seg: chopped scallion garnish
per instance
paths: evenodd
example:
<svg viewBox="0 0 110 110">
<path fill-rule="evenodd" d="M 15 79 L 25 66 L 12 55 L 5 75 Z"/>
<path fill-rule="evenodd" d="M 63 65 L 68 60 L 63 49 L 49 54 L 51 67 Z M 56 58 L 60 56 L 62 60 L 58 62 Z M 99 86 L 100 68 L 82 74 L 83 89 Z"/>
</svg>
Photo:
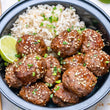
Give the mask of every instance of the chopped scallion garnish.
<svg viewBox="0 0 110 110">
<path fill-rule="evenodd" d="M 20 58 L 21 58 L 21 55 L 17 54 L 15 54 L 15 57 Z"/>
<path fill-rule="evenodd" d="M 105 61 L 106 64 L 110 63 L 110 61 Z"/>
<path fill-rule="evenodd" d="M 61 54 L 60 50 L 58 53 L 58 56 L 62 55 Z"/>
<path fill-rule="evenodd" d="M 8 66 L 10 64 L 8 62 L 4 62 L 4 66 Z"/>
<path fill-rule="evenodd" d="M 22 40 L 22 38 L 19 38 L 18 42 L 19 44 Z"/>
<path fill-rule="evenodd" d="M 71 32 L 71 29 L 69 28 L 66 30 L 69 32 Z"/>
<path fill-rule="evenodd" d="M 84 63 L 83 65 L 85 68 L 86 64 L 86 63 Z"/>
<path fill-rule="evenodd" d="M 53 90 L 57 91 L 61 88 L 59 86 L 55 86 L 57 87 Z"/>
<path fill-rule="evenodd" d="M 55 7 L 57 6 L 53 7 L 53 11 L 54 10 L 58 9 Z"/>
<path fill-rule="evenodd" d="M 44 24 L 45 23 L 41 22 L 40 26 L 43 26 Z"/>
<path fill-rule="evenodd" d="M 40 57 L 36 56 L 36 59 L 39 60 L 40 60 Z"/>
<path fill-rule="evenodd" d="M 36 35 L 38 33 L 33 33 L 33 35 Z"/>
<path fill-rule="evenodd" d="M 30 69 L 33 65 L 34 64 L 27 64 L 27 65 Z"/>
<path fill-rule="evenodd" d="M 57 84 L 61 83 L 61 80 L 59 80 L 54 83 L 58 83 Z"/>
<path fill-rule="evenodd" d="M 63 41 L 63 45 L 67 45 L 68 43 L 65 41 Z"/>
<path fill-rule="evenodd" d="M 23 64 L 21 63 L 23 62 L 19 62 L 19 65 Z"/>
<path fill-rule="evenodd" d="M 64 9 L 60 9 L 60 12 L 64 11 L 62 10 Z"/>
<path fill-rule="evenodd" d="M 45 53 L 44 58 L 47 58 L 48 54 L 46 54 Z"/>
<path fill-rule="evenodd" d="M 35 72 L 32 72 L 32 76 L 34 77 L 36 75 Z"/>
<path fill-rule="evenodd" d="M 61 69 L 59 68 L 58 67 L 58 72 L 62 73 L 61 72 Z"/>
<path fill-rule="evenodd" d="M 80 51 L 79 53 L 78 51 L 78 55 L 81 55 Z"/>
<path fill-rule="evenodd" d="M 95 55 L 94 53 L 94 57 L 97 57 L 96 53 Z"/>
<path fill-rule="evenodd" d="M 51 93 L 50 98 L 53 98 L 53 94 L 52 95 Z"/>
</svg>

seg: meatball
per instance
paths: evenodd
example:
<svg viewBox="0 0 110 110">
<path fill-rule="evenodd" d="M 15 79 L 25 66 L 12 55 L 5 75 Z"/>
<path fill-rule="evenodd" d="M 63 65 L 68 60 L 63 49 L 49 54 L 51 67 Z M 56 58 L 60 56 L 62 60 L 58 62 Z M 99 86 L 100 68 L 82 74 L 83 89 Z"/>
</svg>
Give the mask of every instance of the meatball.
<svg viewBox="0 0 110 110">
<path fill-rule="evenodd" d="M 37 36 L 27 35 L 26 35 L 22 36 L 22 37 L 18 39 L 16 46 L 16 48 L 19 54 L 21 55 L 25 54 L 23 55 L 27 55 L 33 53 L 37 53 L 42 56 L 45 56 L 43 55 L 47 52 L 47 48 L 45 44 L 43 39 L 41 37 Z"/>
<path fill-rule="evenodd" d="M 108 71 L 109 73 L 110 63 L 110 56 L 103 51 L 101 50 L 93 50 L 95 51 L 90 51 L 90 52 L 86 54 L 84 60 L 86 65 L 89 70 L 93 72 L 96 76 L 101 76 L 107 73 Z"/>
<path fill-rule="evenodd" d="M 52 50 L 59 55 L 59 56 L 64 57 L 70 56 L 74 54 L 80 49 L 82 42 L 82 36 L 75 30 L 70 32 L 67 31 L 63 31 L 63 32 L 58 35 L 60 36 L 55 37 L 52 41 L 51 46 Z"/>
<path fill-rule="evenodd" d="M 51 92 L 49 88 L 43 83 L 34 83 L 36 84 L 26 87 L 22 87 L 19 93 L 20 96 L 25 100 L 29 102 L 31 102 L 38 105 L 45 106 L 48 101 L 49 101 Z"/>
<path fill-rule="evenodd" d="M 89 52 L 91 50 L 101 50 L 104 46 L 103 39 L 102 41 L 101 34 L 91 29 L 86 29 L 87 30 L 83 31 L 82 37 L 83 35 L 83 42 L 81 51 L 85 53 Z"/>
<path fill-rule="evenodd" d="M 71 91 L 75 93 L 80 97 L 82 97 L 87 95 L 92 91 L 95 86 L 97 82 L 97 78 L 93 75 L 93 73 L 89 71 L 86 67 L 80 66 L 77 66 L 73 67 L 65 71 L 62 77 L 62 80 L 64 87 Z"/>
<path fill-rule="evenodd" d="M 64 102 L 59 98 L 54 96 L 53 97 L 52 99 L 55 104 L 58 104 L 58 106 L 63 107 L 71 105 L 71 104 Z"/>
<path fill-rule="evenodd" d="M 62 67 L 63 66 L 62 70 L 63 68 L 63 72 L 64 71 L 70 68 L 75 66 L 82 65 L 84 63 L 83 59 L 84 55 L 82 53 L 81 55 L 75 54 L 77 55 L 73 55 L 73 57 L 69 57 L 63 60 L 62 65 L 63 63 Z"/>
<path fill-rule="evenodd" d="M 14 63 L 15 64 L 10 64 L 7 68 L 6 66 L 6 70 L 4 71 L 6 71 L 5 78 L 6 81 L 9 86 L 9 87 L 18 88 L 22 86 L 22 82 L 16 77 L 14 70 L 14 68 L 16 64 Z"/>
<path fill-rule="evenodd" d="M 59 105 L 60 106 L 65 106 L 77 103 L 79 102 L 79 98 L 75 93 L 71 92 L 64 88 L 63 84 L 61 83 L 56 85 L 55 86 L 53 90 L 53 92 L 54 94 L 52 99 L 54 103 Z"/>
<path fill-rule="evenodd" d="M 43 58 L 37 54 L 36 53 L 34 54 L 30 54 L 26 56 L 17 62 L 17 67 L 15 67 L 15 73 L 17 77 L 18 78 L 22 81 L 24 85 L 34 82 L 36 82 L 37 79 L 40 79 L 45 75 L 47 67 L 46 69 L 46 63 L 44 59 L 45 58 Z"/>
<path fill-rule="evenodd" d="M 55 83 L 61 76 L 61 69 L 59 61 L 57 60 L 58 59 L 52 56 L 48 56 L 45 60 L 47 65 L 47 71 L 44 77 L 44 82 L 49 83 L 49 85 L 51 85 L 55 84 Z"/>
</svg>

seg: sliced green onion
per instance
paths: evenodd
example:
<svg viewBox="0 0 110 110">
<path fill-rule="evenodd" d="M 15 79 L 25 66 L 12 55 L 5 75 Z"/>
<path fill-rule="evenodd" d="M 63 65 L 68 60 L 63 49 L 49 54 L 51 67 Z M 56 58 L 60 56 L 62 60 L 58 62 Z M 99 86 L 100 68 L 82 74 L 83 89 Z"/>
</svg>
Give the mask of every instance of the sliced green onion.
<svg viewBox="0 0 110 110">
<path fill-rule="evenodd" d="M 21 58 L 21 55 L 17 54 L 15 54 L 15 57 L 20 58 Z"/>
<path fill-rule="evenodd" d="M 57 73 L 57 67 L 54 67 L 54 73 Z"/>
<path fill-rule="evenodd" d="M 58 72 L 62 73 L 61 72 L 61 69 L 59 68 L 58 67 Z"/>
<path fill-rule="evenodd" d="M 10 64 L 8 62 L 4 62 L 4 66 L 8 66 Z"/>
<path fill-rule="evenodd" d="M 47 58 L 48 54 L 46 54 L 45 53 L 44 58 Z"/>
<path fill-rule="evenodd" d="M 61 54 L 60 50 L 58 53 L 59 57 Z"/>
<path fill-rule="evenodd" d="M 40 26 L 43 26 L 44 24 L 45 23 L 41 22 Z"/>
<path fill-rule="evenodd" d="M 70 6 L 70 9 L 72 9 L 74 8 Z"/>
<path fill-rule="evenodd" d="M 74 26 L 72 26 L 72 29 L 74 29 Z"/>
<path fill-rule="evenodd" d="M 84 63 L 83 65 L 85 68 L 86 64 L 86 63 Z"/>
<path fill-rule="evenodd" d="M 53 11 L 50 13 L 54 14 L 56 12 Z"/>
<path fill-rule="evenodd" d="M 81 55 L 80 51 L 79 53 L 78 51 L 78 55 Z"/>
<path fill-rule="evenodd" d="M 66 30 L 69 32 L 71 32 L 71 29 L 69 28 Z"/>
<path fill-rule="evenodd" d="M 38 42 L 34 42 L 34 44 L 38 44 Z"/>
<path fill-rule="evenodd" d="M 87 28 L 85 26 L 84 28 L 80 28 L 81 31 L 83 31 Z"/>
<path fill-rule="evenodd" d="M 57 6 L 53 7 L 53 11 L 54 10 L 58 9 L 55 7 Z"/>
<path fill-rule="evenodd" d="M 22 53 L 22 57 L 25 57 L 27 55 L 23 54 Z"/>
<path fill-rule="evenodd" d="M 32 72 L 32 76 L 34 77 L 36 75 L 35 72 Z"/>
<path fill-rule="evenodd" d="M 56 73 L 51 74 L 54 76 L 55 76 L 58 74 Z"/>
<path fill-rule="evenodd" d="M 26 25 L 26 28 L 30 27 L 28 26 L 30 25 Z"/>
<path fill-rule="evenodd" d="M 39 40 L 38 40 L 37 39 L 38 43 L 42 42 Z"/>
<path fill-rule="evenodd" d="M 33 43 L 36 44 L 37 44 L 41 42 L 40 40 L 36 40 L 38 41 Z"/>
<path fill-rule="evenodd" d="M 33 33 L 33 35 L 36 35 L 38 33 Z"/>
<path fill-rule="evenodd" d="M 33 65 L 34 64 L 27 64 L 27 65 L 30 69 Z"/>
<path fill-rule="evenodd" d="M 48 45 L 47 50 L 49 51 L 51 49 Z"/>
<path fill-rule="evenodd" d="M 57 80 L 59 81 L 56 81 L 54 82 L 58 84 L 61 83 L 61 80 Z"/>
<path fill-rule="evenodd" d="M 96 53 L 95 55 L 94 53 L 94 57 L 97 57 Z"/>
<path fill-rule="evenodd" d="M 89 44 L 88 42 L 87 47 L 90 47 L 90 43 Z"/>
<path fill-rule="evenodd" d="M 63 45 L 67 45 L 68 43 L 69 42 L 63 41 Z"/>
<path fill-rule="evenodd" d="M 110 63 L 110 61 L 105 61 L 106 64 Z"/>
<path fill-rule="evenodd" d="M 22 40 L 22 38 L 19 38 L 18 42 L 19 44 Z"/>
<path fill-rule="evenodd" d="M 53 94 L 52 95 L 51 93 L 50 98 L 53 98 Z"/>
<path fill-rule="evenodd" d="M 74 58 L 73 61 L 76 61 Z"/>
<path fill-rule="evenodd" d="M 77 40 L 80 41 L 80 39 Z"/>
<path fill-rule="evenodd" d="M 45 83 L 48 87 L 52 87 L 53 85 L 49 83 Z"/>
<path fill-rule="evenodd" d="M 40 57 L 36 56 L 36 59 L 39 60 L 40 60 Z"/>
<path fill-rule="evenodd" d="M 36 95 L 36 93 L 37 89 L 34 89 L 32 93 L 32 94 Z"/>
<path fill-rule="evenodd" d="M 23 64 L 21 63 L 23 62 L 19 62 L 19 65 Z"/>
<path fill-rule="evenodd" d="M 64 11 L 62 10 L 64 9 L 60 9 L 60 12 Z"/>
<path fill-rule="evenodd" d="M 82 34 L 82 31 L 81 30 L 77 30 L 78 33 L 81 34 Z"/>
<path fill-rule="evenodd" d="M 57 91 L 61 88 L 58 86 L 53 90 Z"/>
</svg>

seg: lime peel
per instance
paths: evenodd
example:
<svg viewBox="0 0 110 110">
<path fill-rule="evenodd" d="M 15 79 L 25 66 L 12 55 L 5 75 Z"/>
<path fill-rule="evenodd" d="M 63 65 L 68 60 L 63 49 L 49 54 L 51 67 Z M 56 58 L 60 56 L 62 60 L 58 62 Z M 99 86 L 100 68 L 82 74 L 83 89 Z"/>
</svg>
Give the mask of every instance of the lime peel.
<svg viewBox="0 0 110 110">
<path fill-rule="evenodd" d="M 17 60 L 17 57 L 16 59 L 15 54 L 17 54 L 16 47 L 17 39 L 14 37 L 8 35 L 4 35 L 0 40 L 0 54 L 3 60 L 9 63 L 12 63 Z"/>
</svg>

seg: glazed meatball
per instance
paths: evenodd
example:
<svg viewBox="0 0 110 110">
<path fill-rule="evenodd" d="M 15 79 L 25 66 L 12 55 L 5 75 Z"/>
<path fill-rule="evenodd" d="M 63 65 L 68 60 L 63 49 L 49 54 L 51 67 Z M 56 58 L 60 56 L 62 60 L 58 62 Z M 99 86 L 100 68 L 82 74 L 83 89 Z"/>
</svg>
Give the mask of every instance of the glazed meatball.
<svg viewBox="0 0 110 110">
<path fill-rule="evenodd" d="M 47 52 L 47 48 L 45 44 L 43 39 L 41 37 L 29 35 L 26 35 L 22 36 L 22 37 L 18 39 L 16 46 L 16 48 L 19 54 L 21 55 L 25 54 L 23 55 L 27 55 L 33 53 L 37 53 L 42 56 L 45 56 L 43 55 Z"/>
<path fill-rule="evenodd" d="M 40 79 L 45 75 L 46 71 L 46 63 L 44 59 L 44 57 L 43 59 L 40 55 L 36 54 L 30 54 L 26 56 L 17 62 L 17 67 L 15 67 L 15 73 L 17 77 L 18 78 L 22 81 L 24 85 L 34 82 L 36 82 L 37 79 Z"/>
<path fill-rule="evenodd" d="M 18 88 L 22 86 L 22 82 L 17 78 L 14 71 L 14 66 L 15 68 L 16 63 L 12 64 L 10 64 L 7 68 L 6 66 L 6 70 L 4 71 L 6 71 L 5 78 L 6 81 L 9 86 L 9 87 Z"/>
<path fill-rule="evenodd" d="M 85 62 L 83 60 L 85 59 L 83 58 L 84 56 L 82 53 L 81 55 L 75 54 L 77 55 L 73 55 L 73 57 L 69 57 L 63 60 L 62 64 L 64 65 L 62 65 L 63 67 L 62 66 L 63 71 L 64 71 L 70 68 L 76 66 L 81 65 Z"/>
<path fill-rule="evenodd" d="M 60 98 L 53 96 L 53 98 L 52 99 L 54 103 L 61 107 L 63 107 L 71 105 L 70 103 L 63 102 Z"/>
<path fill-rule="evenodd" d="M 52 56 L 48 56 L 45 60 L 47 65 L 47 71 L 44 77 L 44 82 L 49 83 L 51 85 L 55 84 L 55 83 L 61 76 L 61 69 L 59 61 L 57 60 L 58 59 Z"/>
<path fill-rule="evenodd" d="M 55 86 L 53 90 L 53 94 L 54 94 L 52 99 L 54 103 L 59 105 L 60 106 L 65 106 L 77 103 L 79 102 L 79 98 L 75 93 L 71 92 L 64 88 L 63 84 L 61 83 L 56 85 Z"/>
<path fill-rule="evenodd" d="M 91 50 L 101 50 L 104 46 L 103 39 L 102 41 L 101 34 L 91 29 L 86 29 L 85 32 L 84 30 L 82 35 L 83 37 L 82 52 L 86 53 L 90 51 Z"/>
<path fill-rule="evenodd" d="M 59 56 L 64 57 L 70 56 L 74 54 L 80 49 L 82 42 L 82 36 L 75 30 L 70 32 L 67 31 L 63 31 L 63 32 L 58 35 L 60 36 L 55 37 L 52 41 L 51 46 L 52 50 L 59 55 Z"/>
<path fill-rule="evenodd" d="M 26 87 L 22 87 L 19 93 L 20 96 L 25 100 L 29 102 L 31 102 L 38 105 L 45 106 L 48 101 L 49 101 L 51 92 L 49 88 L 43 83 L 36 83 L 36 84 Z"/>
<path fill-rule="evenodd" d="M 84 60 L 86 65 L 89 70 L 93 72 L 96 76 L 101 76 L 107 73 L 108 71 L 109 73 L 110 63 L 110 56 L 103 51 L 101 50 L 97 51 L 96 49 L 95 51 L 91 51 L 85 55 L 85 56 Z"/>
<path fill-rule="evenodd" d="M 80 66 L 76 66 L 74 67 L 73 67 L 65 71 L 62 77 L 62 80 L 63 84 L 65 87 L 66 88 L 71 91 L 75 93 L 80 97 L 86 96 L 92 91 L 95 86 L 97 82 L 97 78 L 93 75 L 93 73 L 89 71 L 86 67 Z"/>
</svg>

